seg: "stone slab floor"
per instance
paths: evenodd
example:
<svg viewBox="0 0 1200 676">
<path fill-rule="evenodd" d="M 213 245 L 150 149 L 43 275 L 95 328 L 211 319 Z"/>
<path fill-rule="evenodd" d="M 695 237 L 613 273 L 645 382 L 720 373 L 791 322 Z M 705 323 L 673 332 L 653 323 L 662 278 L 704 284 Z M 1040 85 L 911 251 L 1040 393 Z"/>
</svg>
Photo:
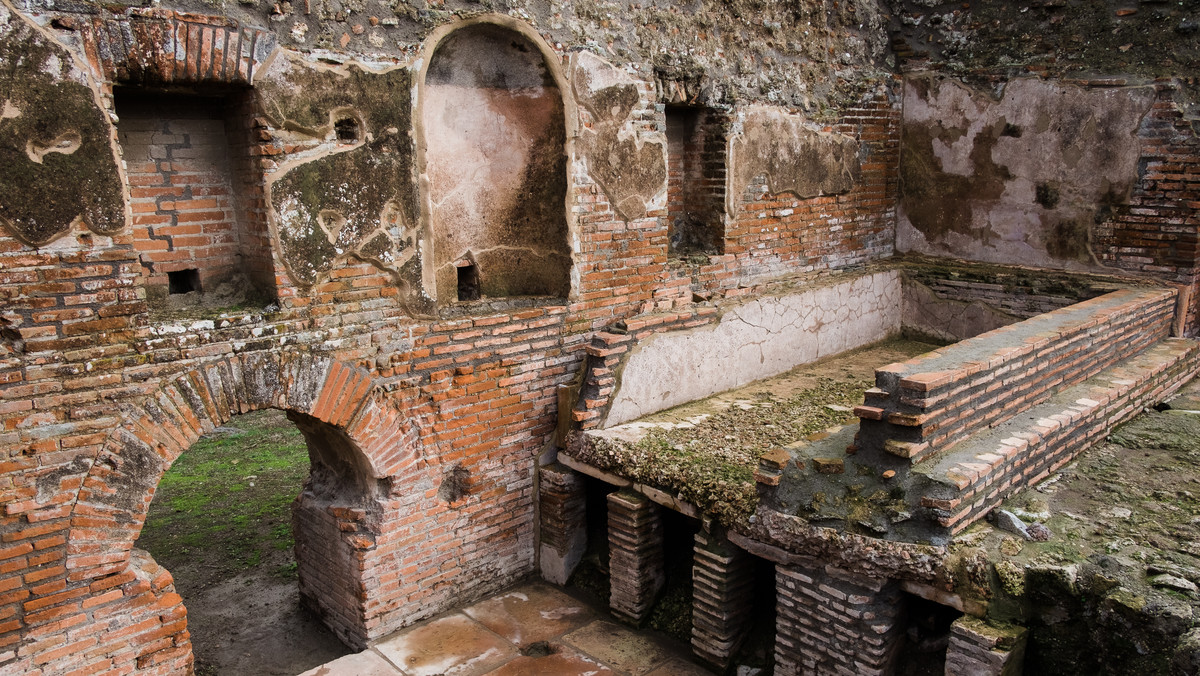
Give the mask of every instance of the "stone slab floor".
<svg viewBox="0 0 1200 676">
<path fill-rule="evenodd" d="M 684 648 L 670 641 L 619 625 L 603 614 L 547 584 L 532 582 L 518 586 L 459 610 L 448 612 L 377 641 L 361 653 L 346 656 L 301 674 L 308 676 L 712 676 L 711 672 L 693 663 Z"/>
</svg>

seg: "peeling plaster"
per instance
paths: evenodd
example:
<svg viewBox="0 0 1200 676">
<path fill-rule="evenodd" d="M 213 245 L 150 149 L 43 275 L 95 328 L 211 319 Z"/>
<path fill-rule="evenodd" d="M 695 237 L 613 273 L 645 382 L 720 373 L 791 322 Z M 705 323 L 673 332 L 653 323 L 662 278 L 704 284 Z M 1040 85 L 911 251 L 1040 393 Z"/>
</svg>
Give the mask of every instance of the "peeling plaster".
<svg viewBox="0 0 1200 676">
<path fill-rule="evenodd" d="M 281 165 L 268 182 L 279 252 L 294 281 L 306 287 L 323 280 L 339 262 L 348 258 L 367 262 L 391 274 L 412 301 L 421 288 L 415 212 L 415 190 L 412 180 L 412 141 L 403 131 L 410 127 L 409 93 L 411 73 L 402 67 L 372 70 L 357 62 L 334 66 L 308 64 L 295 57 L 278 59 L 261 75 L 259 86 L 264 110 L 276 127 L 304 142 L 319 142 L 317 150 L 299 154 Z M 356 121 L 358 138 L 351 143 L 336 139 L 335 126 L 338 120 L 350 118 Z"/>
<path fill-rule="evenodd" d="M 590 53 L 583 52 L 576 57 L 572 72 L 573 87 L 577 99 L 592 116 L 592 126 L 582 130 L 580 148 L 589 174 L 604 191 L 615 212 L 626 221 L 642 218 L 655 198 L 666 191 L 666 143 L 660 132 L 649 136 L 639 132 L 630 117 L 640 100 L 637 84 L 624 72 Z"/>
<path fill-rule="evenodd" d="M 802 116 L 787 113 L 777 108 L 762 106 L 751 106 L 740 112 L 741 131 L 730 138 L 730 170 L 732 190 L 727 191 L 726 208 L 729 216 L 736 216 L 749 188 L 764 183 L 768 194 L 792 193 L 801 199 L 848 192 L 858 183 L 861 166 L 859 143 L 849 136 L 810 129 L 810 123 Z"/>
<path fill-rule="evenodd" d="M 0 88 L 5 94 L 0 114 L 0 223 L 27 244 L 37 246 L 48 244 L 81 223 L 97 234 L 115 233 L 126 226 L 126 211 L 121 171 L 114 154 L 112 129 L 85 69 L 76 62 L 71 53 L 40 28 L 4 3 L 0 3 L 0 62 L 6 66 L 0 71 Z"/>
<path fill-rule="evenodd" d="M 1154 87 L 1085 88 L 1029 78 L 1014 80 L 998 91 L 972 89 L 956 81 L 933 76 L 911 76 L 904 86 L 904 124 L 901 157 L 901 198 L 898 219 L 897 246 L 899 250 L 993 262 L 1074 269 L 1098 267 L 1088 243 L 1102 206 L 1126 202 L 1138 177 L 1138 128 L 1154 100 Z"/>
</svg>

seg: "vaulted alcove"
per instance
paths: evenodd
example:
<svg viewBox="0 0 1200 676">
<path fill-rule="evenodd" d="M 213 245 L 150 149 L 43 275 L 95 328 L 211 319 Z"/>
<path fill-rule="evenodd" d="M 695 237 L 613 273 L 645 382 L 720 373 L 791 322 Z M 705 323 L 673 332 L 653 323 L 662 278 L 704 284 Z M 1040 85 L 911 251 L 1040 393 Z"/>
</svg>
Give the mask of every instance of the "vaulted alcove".
<svg viewBox="0 0 1200 676">
<path fill-rule="evenodd" d="M 565 123 L 562 92 L 541 48 L 522 33 L 494 24 L 477 22 L 451 32 L 434 47 L 424 79 L 422 110 L 425 181 L 433 240 L 432 281 L 426 278 L 440 303 L 512 296 L 566 296 L 569 291 L 570 252 L 567 240 Z"/>
</svg>

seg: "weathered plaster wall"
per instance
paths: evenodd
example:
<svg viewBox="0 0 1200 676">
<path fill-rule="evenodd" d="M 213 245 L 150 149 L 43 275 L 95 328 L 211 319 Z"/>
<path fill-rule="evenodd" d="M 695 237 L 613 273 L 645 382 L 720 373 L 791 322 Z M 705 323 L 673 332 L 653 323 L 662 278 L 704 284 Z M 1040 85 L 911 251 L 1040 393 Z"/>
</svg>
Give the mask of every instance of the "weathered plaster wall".
<svg viewBox="0 0 1200 676">
<path fill-rule="evenodd" d="M 765 184 L 765 192 L 774 195 L 788 193 L 800 199 L 848 193 L 861 179 L 860 144 L 851 136 L 813 129 L 811 120 L 772 107 L 754 106 L 743 110 L 739 120 L 740 124 L 730 141 L 730 189 L 727 195 L 727 210 L 731 217 L 735 217 L 752 185 Z"/>
<path fill-rule="evenodd" d="M 5 189 L 5 198 L 0 205 L 0 225 L 29 245 L 43 245 L 66 233 L 78 221 L 96 233 L 108 234 L 125 227 L 125 206 L 121 190 L 121 182 L 110 141 L 110 129 L 85 70 L 78 64 L 73 53 L 60 46 L 29 19 L 0 4 L 0 61 L 7 65 L 0 72 L 0 166 L 0 183 Z"/>
<path fill-rule="evenodd" d="M 280 255 L 293 282 L 307 288 L 328 276 L 338 262 L 352 259 L 372 264 L 391 275 L 403 298 L 421 308 L 420 261 L 417 242 L 418 220 L 413 172 L 413 144 L 411 138 L 411 77 L 407 69 L 392 67 L 369 69 L 357 63 L 335 66 L 305 63 L 298 59 L 281 57 L 259 76 L 258 88 L 265 114 L 277 130 L 277 136 L 299 153 L 281 163 L 268 183 Z"/>
<path fill-rule="evenodd" d="M 638 345 L 623 366 L 604 426 L 611 426 L 783 372 L 790 368 L 885 338 L 899 329 L 903 304 L 899 272 L 893 270 L 828 280 L 814 288 L 801 288 L 785 294 L 764 297 L 725 309 L 718 324 L 656 335 Z"/>
<path fill-rule="evenodd" d="M 664 136 L 638 127 L 645 121 L 641 92 L 637 82 L 625 71 L 587 52 L 582 52 L 573 61 L 573 87 L 577 102 L 585 109 L 591 122 L 581 130 L 580 151 L 589 174 L 605 192 L 616 213 L 627 222 L 645 217 L 650 209 L 661 208 L 666 186 L 666 145 Z"/>
<path fill-rule="evenodd" d="M 562 94 L 539 48 L 523 35 L 500 27 L 485 24 L 462 27 L 440 41 L 430 59 L 423 86 L 422 126 L 425 149 L 422 184 L 426 186 L 433 240 L 436 297 L 441 303 L 457 301 L 457 267 L 469 262 L 476 266 L 480 294 L 485 297 L 532 295 L 566 296 L 569 290 L 569 257 L 565 211 L 566 189 L 566 136 Z"/>
<path fill-rule="evenodd" d="M 901 162 L 901 195 L 897 235 L 897 249 L 991 262 L 1080 269 L 1099 265 L 1090 243 L 1095 223 L 1103 218 L 1105 206 L 1127 202 L 1138 177 L 1139 128 L 1154 99 L 1154 88 L 1088 88 L 1033 79 L 1016 79 L 988 91 L 969 87 L 955 80 L 934 76 L 910 76 L 905 83 Z"/>
</svg>

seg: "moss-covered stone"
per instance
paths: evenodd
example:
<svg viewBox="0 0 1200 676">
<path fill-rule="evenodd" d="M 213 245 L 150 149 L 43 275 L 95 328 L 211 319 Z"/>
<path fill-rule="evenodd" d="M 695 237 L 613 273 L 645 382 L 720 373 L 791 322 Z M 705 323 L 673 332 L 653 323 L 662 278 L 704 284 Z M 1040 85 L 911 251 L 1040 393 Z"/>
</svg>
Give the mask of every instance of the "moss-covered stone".
<svg viewBox="0 0 1200 676">
<path fill-rule="evenodd" d="M 313 285 L 331 270 L 339 256 L 351 256 L 374 263 L 396 275 L 408 288 L 420 289 L 420 279 L 406 263 L 417 256 L 416 235 L 417 210 L 413 174 L 413 144 L 407 132 L 411 126 L 411 73 L 404 68 L 375 73 L 354 64 L 337 70 L 326 67 L 307 67 L 293 61 L 266 76 L 259 85 L 263 109 L 277 128 L 350 146 L 292 168 L 272 183 L 271 196 L 282 257 L 295 282 L 304 286 Z"/>
<path fill-rule="evenodd" d="M 42 245 L 66 233 L 77 218 L 96 233 L 113 233 L 125 227 L 124 205 L 118 170 L 111 145 L 109 125 L 83 75 L 76 67 L 70 54 L 4 6 L 0 6 L 0 85 L 0 222 L 27 244 Z"/>
</svg>

